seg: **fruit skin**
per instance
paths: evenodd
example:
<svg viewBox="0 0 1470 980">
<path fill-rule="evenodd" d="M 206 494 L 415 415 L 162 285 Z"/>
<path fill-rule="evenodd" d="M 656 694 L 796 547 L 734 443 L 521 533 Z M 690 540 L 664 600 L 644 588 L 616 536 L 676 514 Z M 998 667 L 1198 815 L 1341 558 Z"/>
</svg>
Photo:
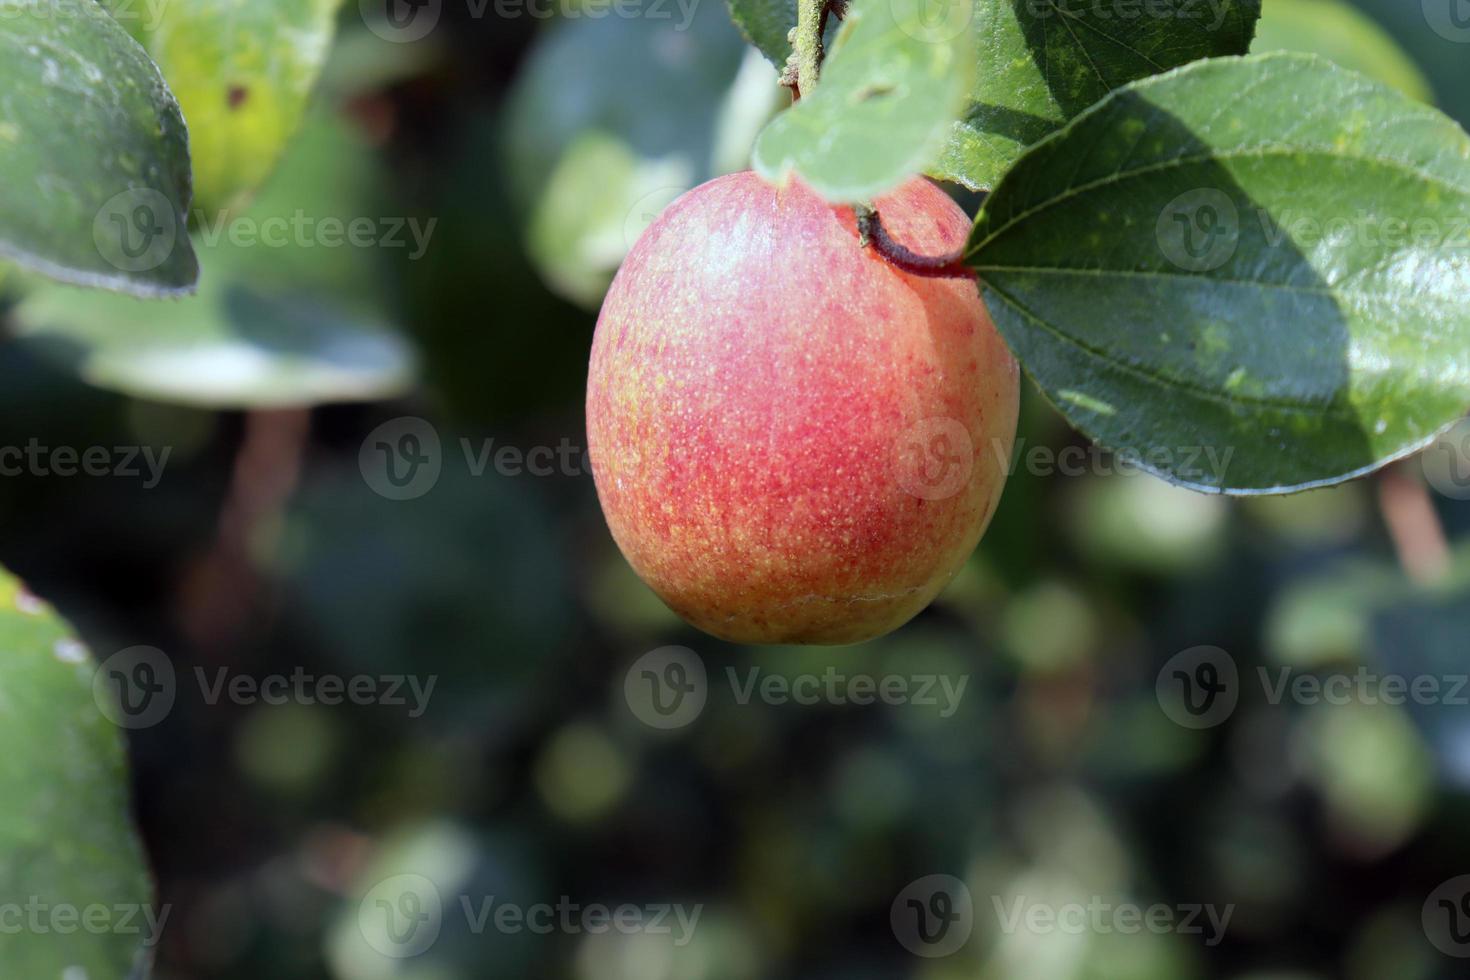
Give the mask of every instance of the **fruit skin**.
<svg viewBox="0 0 1470 980">
<path fill-rule="evenodd" d="M 994 329 L 972 277 L 926 277 L 902 271 L 859 243 L 852 209 L 831 206 L 794 178 L 781 189 L 748 172 L 715 179 L 681 197 L 650 226 L 623 264 L 605 301 L 592 346 L 587 407 L 589 454 L 602 507 L 613 536 L 635 571 L 679 616 L 716 637 L 744 643 L 846 644 L 869 639 L 898 628 L 929 604 L 973 551 L 999 503 L 1017 427 L 1018 367 Z M 971 226 L 963 212 L 936 186 L 917 179 L 875 203 L 892 238 L 921 254 L 941 254 L 963 246 Z"/>
</svg>

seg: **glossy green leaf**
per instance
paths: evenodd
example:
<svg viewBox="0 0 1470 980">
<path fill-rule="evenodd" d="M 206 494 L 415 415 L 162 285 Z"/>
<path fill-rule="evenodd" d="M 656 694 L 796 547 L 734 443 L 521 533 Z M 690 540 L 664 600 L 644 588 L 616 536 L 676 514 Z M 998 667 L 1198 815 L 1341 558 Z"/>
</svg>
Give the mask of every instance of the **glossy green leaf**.
<svg viewBox="0 0 1470 980">
<path fill-rule="evenodd" d="M 372 196 L 380 176 L 368 164 L 371 154 L 340 121 L 322 116 L 306 128 L 282 168 L 249 211 L 225 221 L 210 219 L 196 235 L 205 270 L 197 297 L 171 304 L 143 304 L 124 298 L 59 287 L 33 289 L 13 312 L 16 340 L 96 386 L 146 398 L 214 408 L 261 407 L 375 399 L 401 393 L 413 380 L 416 356 L 406 341 L 388 326 L 377 263 L 412 261 L 429 226 L 420 223 L 418 239 L 404 218 L 379 218 L 390 213 Z M 374 237 L 354 246 L 346 236 L 347 227 L 366 220 Z"/>
<path fill-rule="evenodd" d="M 727 0 L 731 18 L 748 41 L 757 47 L 778 70 L 783 70 L 793 49 L 788 34 L 797 24 L 797 0 Z"/>
<path fill-rule="evenodd" d="M 313 86 L 326 62 L 334 37 L 338 0 L 169 0 L 156 24 L 145 25 L 146 47 L 177 94 L 189 122 L 198 207 L 209 213 L 238 207 L 267 179 L 302 121 Z"/>
<path fill-rule="evenodd" d="M 25 593 L 15 578 L 0 570 L 0 745 L 0 799 L 0 896 L 21 909 L 0 932 L 0 959 L 5 977 L 66 978 L 83 975 L 93 980 L 132 980 L 146 975 L 161 918 L 151 906 L 152 890 L 140 844 L 132 827 L 125 758 L 119 729 L 102 714 L 94 697 L 95 662 L 61 619 L 45 604 Z M 69 917 L 74 929 L 52 928 L 51 923 L 66 923 Z M 90 908 L 94 927 L 81 927 Z M 25 928 L 24 923 L 39 921 L 43 928 Z"/>
<path fill-rule="evenodd" d="M 968 251 L 997 324 L 1032 376 L 1072 423 L 1103 444 L 1131 453 L 1147 468 L 1200 490 L 1278 493 L 1342 481 L 1420 448 L 1470 404 L 1470 138 L 1455 122 L 1387 87 L 1310 55 L 1273 54 L 1205 62 L 1122 89 L 1026 155 L 990 197 L 979 216 Z M 1232 461 L 1227 468 L 1204 464 L 1210 452 Z"/>
<path fill-rule="evenodd" d="M 1252 49 L 1255 53 L 1288 50 L 1322 55 L 1340 66 L 1360 72 L 1399 89 L 1411 97 L 1427 102 L 1434 101 L 1429 83 L 1410 57 L 1382 27 L 1344 0 L 1271 0 L 1265 6 Z"/>
<path fill-rule="evenodd" d="M 1121 85 L 1207 57 L 1243 54 L 1249 50 L 1262 0 L 1156 0 L 1100 3 L 1095 0 L 975 0 L 979 68 L 963 119 L 954 125 L 949 143 L 931 175 L 977 189 L 992 187 L 1022 152 Z"/>
<path fill-rule="evenodd" d="M 967 0 L 934 0 L 945 4 L 950 16 L 936 16 L 928 8 L 929 0 L 855 0 L 822 70 L 820 85 L 768 125 L 755 144 L 754 168 L 770 180 L 783 181 L 794 171 L 830 201 L 857 202 L 879 196 L 933 163 L 960 108 L 974 70 Z"/>
<path fill-rule="evenodd" d="M 0 170 L 8 191 L 0 195 L 0 256 L 59 280 L 146 296 L 177 295 L 192 291 L 199 271 L 185 231 L 190 198 L 189 136 L 177 102 L 144 51 L 107 14 L 93 4 L 42 0 L 8 0 L 0 17 Z"/>
</svg>

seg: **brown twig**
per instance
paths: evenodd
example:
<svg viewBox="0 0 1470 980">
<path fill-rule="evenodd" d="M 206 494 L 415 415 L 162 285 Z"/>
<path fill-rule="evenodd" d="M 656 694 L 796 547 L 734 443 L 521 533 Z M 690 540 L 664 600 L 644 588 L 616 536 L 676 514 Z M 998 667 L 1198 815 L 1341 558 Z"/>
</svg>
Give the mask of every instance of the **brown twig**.
<svg viewBox="0 0 1470 980">
<path fill-rule="evenodd" d="M 262 533 L 269 535 L 298 483 L 303 459 L 310 433 L 311 415 L 307 409 L 256 410 L 246 414 L 244 439 L 237 456 L 230 489 L 221 513 L 217 536 L 211 550 L 198 558 L 184 582 L 179 602 L 182 629 L 192 642 L 204 649 L 219 649 L 228 644 L 252 615 L 258 613 L 263 579 L 252 555 Z"/>
<path fill-rule="evenodd" d="M 1378 482 L 1380 507 L 1402 566 L 1410 578 L 1422 584 L 1431 584 L 1442 579 L 1451 567 L 1451 554 L 1444 528 L 1424 482 L 1411 474 L 1402 462 L 1383 471 Z"/>
</svg>

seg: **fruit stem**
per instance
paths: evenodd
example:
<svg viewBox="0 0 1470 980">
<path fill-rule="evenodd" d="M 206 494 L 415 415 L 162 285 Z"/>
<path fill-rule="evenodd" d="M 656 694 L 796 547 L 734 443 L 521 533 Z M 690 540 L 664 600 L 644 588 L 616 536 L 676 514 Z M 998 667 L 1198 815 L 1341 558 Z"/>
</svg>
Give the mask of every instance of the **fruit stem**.
<svg viewBox="0 0 1470 980">
<path fill-rule="evenodd" d="M 973 277 L 973 273 L 963 261 L 964 248 L 935 256 L 930 256 L 917 253 L 893 239 L 883 225 L 879 213 L 869 205 L 857 205 L 854 210 L 856 215 L 861 244 L 865 247 L 871 247 L 889 262 L 908 272 L 920 275 L 941 277 L 960 276 Z"/>
</svg>

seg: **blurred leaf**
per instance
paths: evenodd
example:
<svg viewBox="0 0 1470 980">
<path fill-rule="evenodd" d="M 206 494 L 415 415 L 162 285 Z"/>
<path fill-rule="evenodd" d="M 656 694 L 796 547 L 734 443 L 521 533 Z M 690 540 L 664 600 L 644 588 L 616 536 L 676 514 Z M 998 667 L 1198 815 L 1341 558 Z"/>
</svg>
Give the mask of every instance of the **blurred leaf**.
<svg viewBox="0 0 1470 980">
<path fill-rule="evenodd" d="M 924 8 L 931 0 L 854 0 L 823 69 L 818 87 L 769 124 L 756 143 L 753 166 L 770 181 L 783 182 L 794 172 L 830 201 L 856 203 L 884 194 L 933 162 L 957 113 L 974 71 L 967 0 L 932 0 L 944 3 L 950 15 L 937 23 Z"/>
<path fill-rule="evenodd" d="M 732 138 L 721 127 L 730 114 L 722 112 L 741 73 L 742 43 L 717 5 L 695 5 L 688 24 L 660 18 L 586 18 L 568 21 L 545 33 L 533 48 L 509 98 L 504 129 L 505 158 L 515 203 L 525 220 L 527 249 L 538 270 L 558 294 L 596 309 L 624 256 L 659 212 L 684 191 L 716 175 L 713 156 L 718 142 Z M 748 84 L 738 92 L 748 106 L 755 95 Z M 770 112 L 756 105 L 757 126 Z M 770 72 L 767 94 L 779 91 Z"/>
<path fill-rule="evenodd" d="M 1102 636 L 1101 615 L 1086 596 L 1061 581 L 1049 581 L 1018 595 L 1006 606 L 1002 632 L 1008 652 L 1026 670 L 1040 674 L 1058 673 L 1087 667 Z"/>
<path fill-rule="evenodd" d="M 401 43 L 387 39 L 369 30 L 341 32 L 332 48 L 317 87 L 318 99 L 347 99 L 378 91 L 410 80 L 429 72 L 443 57 L 443 48 L 435 34 L 412 43 Z"/>
<path fill-rule="evenodd" d="M 438 679 L 424 723 L 498 731 L 515 727 L 533 707 L 526 695 L 530 682 L 550 666 L 568 626 L 571 595 L 549 522 L 531 487 L 541 478 L 504 476 L 492 468 L 475 477 L 468 461 L 484 447 L 482 442 L 445 431 L 427 451 L 441 466 L 440 476 L 415 499 L 391 500 L 371 490 L 366 467 L 384 464 L 369 451 L 350 472 L 323 471 L 306 484 L 287 518 L 286 542 L 276 570 L 289 584 L 295 607 L 332 656 L 358 670 Z"/>
<path fill-rule="evenodd" d="M 1338 662 L 1364 661 L 1369 654 L 1370 624 L 1375 607 L 1407 596 L 1412 588 L 1399 570 L 1394 567 L 1354 563 L 1334 568 L 1330 573 L 1295 583 L 1280 593 L 1264 624 L 1269 655 L 1278 663 L 1308 669 Z"/>
<path fill-rule="evenodd" d="M 60 978 L 83 974 L 93 980 L 132 980 L 146 976 L 152 953 L 149 918 L 152 891 L 141 848 L 131 825 L 124 751 L 118 730 L 99 710 L 93 691 L 95 663 L 51 609 L 27 594 L 10 574 L 0 572 L 0 727 L 0 799 L 0 893 L 8 903 L 35 903 L 43 922 L 64 922 L 54 917 L 71 913 L 75 930 L 17 928 L 17 917 L 0 934 L 0 958 L 6 976 Z M 108 909 L 109 928 L 83 927 L 86 909 Z M 133 928 L 123 929 L 125 913 Z"/>
<path fill-rule="evenodd" d="M 1406 682 L 1401 694 L 1371 683 L 1363 693 L 1374 703 L 1404 709 L 1419 728 L 1437 760 L 1443 777 L 1459 786 L 1470 786 L 1470 723 L 1464 710 L 1470 689 L 1463 681 L 1467 673 L 1461 650 L 1470 621 L 1470 548 L 1457 548 L 1449 575 L 1432 585 L 1420 585 L 1408 579 L 1396 566 L 1348 562 L 1292 586 L 1277 599 L 1266 620 L 1267 649 L 1274 661 L 1298 670 L 1340 671 L 1356 678 L 1361 668 L 1369 678 L 1398 677 Z M 1415 683 L 1433 685 L 1415 690 Z"/>
<path fill-rule="evenodd" d="M 107 14 L 91 3 L 63 3 L 59 0 L 9 0 L 0 19 L 0 168 L 11 192 L 0 196 L 0 256 L 61 281 L 152 297 L 190 293 L 198 277 L 198 264 L 185 233 L 190 197 L 189 135 L 177 102 L 145 53 Z"/>
<path fill-rule="evenodd" d="M 1342 482 L 1423 446 L 1470 404 L 1467 249 L 1452 239 L 1470 225 L 1470 136 L 1436 111 L 1311 55 L 1273 54 L 1206 62 L 1122 89 L 1025 156 L 985 204 L 968 249 L 996 322 L 1024 366 L 1073 424 L 1105 446 L 1138 454 L 1146 468 L 1198 490 L 1278 493 Z M 1228 469 L 1199 465 L 1196 450 L 1232 454 Z M 1444 237 L 1429 242 L 1421 233 L 1426 222 Z M 1327 234 L 1340 219 L 1350 230 Z"/>
<path fill-rule="evenodd" d="M 534 901 L 554 905 L 556 900 L 545 895 L 541 869 L 526 841 L 479 834 L 460 824 L 439 820 L 405 828 L 385 842 L 362 868 L 326 937 L 325 952 L 333 976 L 358 980 L 517 980 L 530 975 L 541 937 L 525 925 L 514 931 L 497 927 L 494 916 L 507 906 L 525 911 Z"/>
<path fill-rule="evenodd" d="M 1318 54 L 1345 68 L 1362 73 L 1397 88 L 1410 97 L 1426 102 L 1433 102 L 1433 94 L 1427 80 L 1412 60 L 1380 26 L 1343 0 L 1270 0 L 1265 5 L 1252 49 L 1255 53 L 1288 50 Z"/>
<path fill-rule="evenodd" d="M 48 360 L 67 365 L 89 384 L 139 397 L 212 408 L 303 406 L 326 402 L 375 400 L 404 392 L 413 380 L 413 353 L 404 340 L 383 325 L 361 319 L 299 294 L 275 294 L 221 278 L 207 277 L 198 297 L 165 307 L 122 304 L 103 295 L 58 289 L 32 294 L 16 311 L 18 338 Z"/>
<path fill-rule="evenodd" d="M 1401 709 L 1380 704 L 1353 702 L 1345 705 L 1315 705 L 1309 712 L 1302 736 L 1310 775 L 1327 802 L 1332 824 L 1357 847 L 1372 855 L 1385 853 L 1400 846 L 1416 831 L 1432 805 L 1434 796 L 1433 759 Z"/>
<path fill-rule="evenodd" d="M 1470 125 L 1470 86 L 1465 85 L 1466 45 L 1470 43 L 1470 26 L 1465 23 L 1459 0 L 1425 0 L 1419 3 L 1407 3 L 1402 0 L 1354 0 L 1356 5 L 1380 24 L 1409 52 L 1418 68 L 1427 75 L 1443 108 L 1465 125 Z"/>
<path fill-rule="evenodd" d="M 1262 0 L 1153 0 L 1139 4 L 1088 3 L 1022 0 L 975 0 L 980 67 L 964 118 L 955 125 L 946 152 L 929 174 L 976 189 L 993 187 L 1022 152 L 1121 85 L 1207 57 L 1245 53 L 1249 48 Z"/>
<path fill-rule="evenodd" d="M 197 297 L 171 304 L 141 304 L 124 298 L 55 287 L 33 290 L 15 310 L 17 342 L 72 370 L 90 384 L 134 395 L 205 407 L 265 407 L 376 399 L 402 392 L 413 382 L 416 358 L 409 344 L 385 323 L 381 282 L 361 249 L 324 237 L 321 223 L 334 220 L 344 226 L 373 214 L 377 177 L 366 149 L 339 120 L 323 117 L 310 126 L 280 172 L 248 213 L 202 227 L 197 238 L 206 269 Z M 258 239 L 231 240 L 236 229 L 258 232 Z M 404 254 L 413 248 L 413 239 L 407 230 L 400 232 Z M 274 226 L 288 239 L 280 246 L 266 231 Z M 386 237 L 388 225 L 369 218 Z"/>
<path fill-rule="evenodd" d="M 189 128 L 198 207 L 210 215 L 241 206 L 272 172 L 303 118 L 311 91 L 327 59 L 335 31 L 337 0 L 168 0 L 158 21 L 146 27 L 146 47 L 179 97 Z"/>
<path fill-rule="evenodd" d="M 1350 483 L 1331 488 L 1294 495 L 1250 498 L 1244 504 L 1244 512 L 1282 541 L 1299 546 L 1339 546 L 1347 544 L 1362 534 L 1370 519 L 1372 507 L 1366 484 Z"/>
<path fill-rule="evenodd" d="M 624 142 L 595 130 L 576 138 L 558 162 L 528 228 L 528 252 L 554 291 L 591 309 L 599 305 L 617 268 L 643 231 L 665 207 L 696 182 L 686 161 L 674 159 L 652 161 L 639 159 Z"/>
<path fill-rule="evenodd" d="M 1470 629 L 1470 583 L 1463 582 L 1439 594 L 1419 595 L 1377 608 L 1371 620 L 1371 639 L 1378 661 L 1386 671 L 1409 679 L 1430 678 L 1436 686 L 1407 699 L 1405 708 L 1424 736 L 1436 758 L 1441 778 L 1462 790 L 1470 787 L 1470 715 L 1466 709 L 1470 701 L 1469 672 L 1463 654 L 1464 639 Z"/>
<path fill-rule="evenodd" d="M 1120 475 L 1079 482 L 1071 524 L 1081 547 L 1091 558 L 1159 575 L 1183 575 L 1210 565 L 1224 552 L 1227 502 L 1200 495 L 1130 470 Z"/>
<path fill-rule="evenodd" d="M 778 71 L 784 70 L 792 51 L 788 34 L 797 24 L 797 0 L 727 0 L 731 17 L 746 39 L 757 47 Z"/>
</svg>

